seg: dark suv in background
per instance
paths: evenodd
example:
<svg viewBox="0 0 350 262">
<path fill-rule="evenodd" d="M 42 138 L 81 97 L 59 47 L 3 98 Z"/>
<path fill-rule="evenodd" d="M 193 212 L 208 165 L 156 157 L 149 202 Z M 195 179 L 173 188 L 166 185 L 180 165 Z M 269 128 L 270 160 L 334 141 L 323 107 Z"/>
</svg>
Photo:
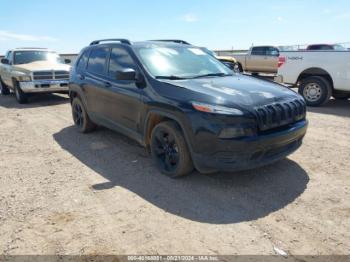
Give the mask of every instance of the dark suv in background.
<svg viewBox="0 0 350 262">
<path fill-rule="evenodd" d="M 82 50 L 71 73 L 70 86 L 70 96 L 74 121 L 79 130 L 84 133 L 91 131 L 98 125 L 104 126 L 122 133 L 134 139 L 151 151 L 152 157 L 162 173 L 172 177 L 181 176 L 191 172 L 194 168 L 203 173 L 222 171 L 233 171 L 252 168 L 271 163 L 285 157 L 297 149 L 301 144 L 307 128 L 306 111 L 305 103 L 302 97 L 281 85 L 234 73 L 215 58 L 197 47 L 179 43 L 154 41 L 134 42 L 124 39 L 109 39 L 95 41 Z"/>
</svg>

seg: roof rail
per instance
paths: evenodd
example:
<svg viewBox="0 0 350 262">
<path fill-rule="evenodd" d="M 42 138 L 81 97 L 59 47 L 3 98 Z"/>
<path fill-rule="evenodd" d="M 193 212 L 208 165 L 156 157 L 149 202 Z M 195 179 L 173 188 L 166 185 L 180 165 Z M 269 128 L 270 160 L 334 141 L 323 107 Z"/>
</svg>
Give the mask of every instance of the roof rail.
<svg viewBox="0 0 350 262">
<path fill-rule="evenodd" d="M 96 45 L 102 42 L 114 42 L 112 41 L 118 42 L 129 45 L 131 45 L 131 42 L 127 39 L 102 39 L 100 40 L 96 40 L 90 43 L 90 45 Z"/>
<path fill-rule="evenodd" d="M 148 40 L 151 41 L 168 42 L 172 42 L 181 44 L 190 45 L 192 45 L 186 41 L 177 39 L 159 39 L 157 40 Z"/>
</svg>

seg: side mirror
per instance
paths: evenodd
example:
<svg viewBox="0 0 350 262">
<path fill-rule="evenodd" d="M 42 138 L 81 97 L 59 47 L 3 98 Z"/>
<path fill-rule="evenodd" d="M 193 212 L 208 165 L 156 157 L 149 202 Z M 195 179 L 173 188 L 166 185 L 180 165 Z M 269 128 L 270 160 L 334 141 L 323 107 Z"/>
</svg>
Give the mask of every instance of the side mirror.
<svg viewBox="0 0 350 262">
<path fill-rule="evenodd" d="M 9 64 L 9 60 L 5 58 L 3 58 L 2 60 L 1 58 L 1 63 L 4 64 Z"/>
<path fill-rule="evenodd" d="M 64 63 L 66 64 L 70 64 L 71 62 L 71 60 L 69 59 L 64 59 Z"/>
<path fill-rule="evenodd" d="M 124 70 L 118 71 L 116 73 L 116 79 L 119 80 L 125 80 L 134 81 L 138 80 L 136 78 L 136 71 L 134 69 L 128 68 L 126 69 L 122 69 Z"/>
</svg>

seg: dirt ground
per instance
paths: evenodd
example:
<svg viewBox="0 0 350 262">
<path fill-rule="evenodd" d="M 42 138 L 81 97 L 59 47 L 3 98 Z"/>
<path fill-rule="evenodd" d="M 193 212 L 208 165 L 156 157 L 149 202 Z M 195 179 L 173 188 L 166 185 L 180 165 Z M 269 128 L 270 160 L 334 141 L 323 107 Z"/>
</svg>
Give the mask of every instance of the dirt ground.
<svg viewBox="0 0 350 262">
<path fill-rule="evenodd" d="M 19 105 L 12 96 L 0 97 L 0 254 L 218 254 L 275 254 L 276 247 L 292 255 L 317 254 L 350 254 L 350 101 L 332 101 L 324 107 L 309 109 L 308 118 L 311 123 L 302 148 L 287 159 L 267 167 L 239 173 L 206 175 L 195 173 L 182 179 L 173 180 L 163 176 L 157 171 L 145 150 L 124 136 L 102 128 L 88 135 L 81 135 L 73 126 L 69 102 L 66 96 L 46 95 L 34 97 L 28 105 Z"/>
</svg>

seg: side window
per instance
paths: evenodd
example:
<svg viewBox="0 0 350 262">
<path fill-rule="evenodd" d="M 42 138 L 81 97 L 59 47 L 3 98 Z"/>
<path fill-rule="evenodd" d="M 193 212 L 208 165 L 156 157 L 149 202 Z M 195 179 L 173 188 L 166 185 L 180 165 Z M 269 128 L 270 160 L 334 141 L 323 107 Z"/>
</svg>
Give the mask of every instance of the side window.
<svg viewBox="0 0 350 262">
<path fill-rule="evenodd" d="M 269 56 L 279 56 L 279 52 L 277 48 L 272 47 L 268 47 L 267 50 L 266 55 Z"/>
<path fill-rule="evenodd" d="M 320 50 L 333 50 L 333 47 L 331 46 L 324 45 L 326 46 L 320 46 Z"/>
<path fill-rule="evenodd" d="M 254 55 L 258 55 L 262 56 L 266 55 L 266 48 L 264 47 L 254 47 L 253 49 L 252 47 L 252 51 L 251 54 Z"/>
<path fill-rule="evenodd" d="M 107 48 L 103 48 L 99 47 L 91 50 L 91 52 L 88 61 L 87 71 L 88 71 L 95 74 L 104 75 L 105 71 L 106 60 L 108 55 L 109 49 Z"/>
<path fill-rule="evenodd" d="M 120 47 L 114 47 L 116 48 L 112 48 L 109 64 L 108 74 L 111 78 L 115 78 L 117 70 L 118 71 L 128 68 L 136 69 L 136 66 L 131 56 L 130 55 L 124 48 Z"/>
<path fill-rule="evenodd" d="M 77 67 L 78 71 L 82 71 L 82 70 L 86 69 L 86 67 L 88 59 L 89 50 L 88 50 L 84 51 L 84 52 L 79 59 L 78 64 L 77 62 Z"/>
<path fill-rule="evenodd" d="M 256 47 L 252 48 L 251 55 L 257 55 L 257 49 L 259 48 L 254 48 Z"/>
</svg>

